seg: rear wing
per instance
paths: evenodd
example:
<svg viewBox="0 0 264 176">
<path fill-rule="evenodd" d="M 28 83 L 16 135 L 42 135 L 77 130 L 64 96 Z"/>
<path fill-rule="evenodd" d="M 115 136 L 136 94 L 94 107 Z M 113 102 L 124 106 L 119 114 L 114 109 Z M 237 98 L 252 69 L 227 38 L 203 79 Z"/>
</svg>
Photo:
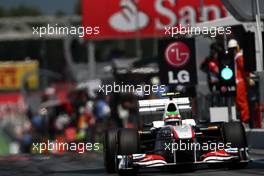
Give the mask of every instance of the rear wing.
<svg viewBox="0 0 264 176">
<path fill-rule="evenodd" d="M 162 99 L 144 100 L 140 100 L 138 101 L 139 109 L 139 113 L 147 114 L 147 113 L 160 112 L 164 112 L 165 108 L 165 105 L 170 101 L 172 101 L 176 103 L 180 111 L 188 110 L 191 109 L 190 103 L 190 99 L 188 97 L 184 97 L 182 98 L 173 98 L 172 100 L 168 99 Z"/>
</svg>

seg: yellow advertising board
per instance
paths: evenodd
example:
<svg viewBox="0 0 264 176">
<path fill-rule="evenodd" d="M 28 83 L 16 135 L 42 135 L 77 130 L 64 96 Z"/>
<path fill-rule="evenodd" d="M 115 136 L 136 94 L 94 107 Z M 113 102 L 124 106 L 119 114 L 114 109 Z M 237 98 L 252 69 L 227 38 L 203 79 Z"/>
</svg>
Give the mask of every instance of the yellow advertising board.
<svg viewBox="0 0 264 176">
<path fill-rule="evenodd" d="M 39 65 L 37 61 L 12 61 L 10 62 L 0 62 L 0 90 L 18 90 L 22 88 L 22 81 L 24 80 L 25 84 L 26 82 L 29 89 L 37 89 L 39 84 L 39 80 L 38 73 Z"/>
</svg>

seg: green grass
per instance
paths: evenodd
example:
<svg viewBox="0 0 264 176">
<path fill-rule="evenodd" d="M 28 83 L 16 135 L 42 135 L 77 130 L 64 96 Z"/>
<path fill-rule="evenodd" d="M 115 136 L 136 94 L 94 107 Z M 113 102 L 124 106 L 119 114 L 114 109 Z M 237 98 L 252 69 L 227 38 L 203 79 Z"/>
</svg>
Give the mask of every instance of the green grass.
<svg viewBox="0 0 264 176">
<path fill-rule="evenodd" d="M 5 155 L 10 153 L 9 148 L 9 142 L 0 131 L 0 155 Z"/>
</svg>

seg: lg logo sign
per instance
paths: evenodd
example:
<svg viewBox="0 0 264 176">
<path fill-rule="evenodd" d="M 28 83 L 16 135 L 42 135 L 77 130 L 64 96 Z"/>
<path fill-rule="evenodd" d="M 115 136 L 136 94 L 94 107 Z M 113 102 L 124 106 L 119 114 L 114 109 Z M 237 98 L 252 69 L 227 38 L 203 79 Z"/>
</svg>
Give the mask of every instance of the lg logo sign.
<svg viewBox="0 0 264 176">
<path fill-rule="evenodd" d="M 169 84 L 173 84 L 184 83 L 189 83 L 190 81 L 190 76 L 189 72 L 185 70 L 182 70 L 178 72 L 176 76 L 175 76 L 173 71 L 169 71 L 168 74 L 168 76 Z"/>
<path fill-rule="evenodd" d="M 171 44 L 170 44 L 165 51 L 165 56 L 166 60 L 168 63 L 170 65 L 177 68 L 184 66 L 189 60 L 190 56 L 190 51 L 187 45 L 182 42 L 175 42 Z"/>
<path fill-rule="evenodd" d="M 173 67 L 177 68 L 177 70 L 185 65 L 189 62 L 190 57 L 190 53 L 191 53 L 189 48 L 185 43 L 181 42 L 174 42 L 170 44 L 169 44 L 165 51 L 165 58 L 168 64 Z M 169 84 L 188 83 L 190 82 L 190 75 L 188 71 L 183 69 L 177 72 L 176 74 L 174 71 L 168 71 L 168 76 Z"/>
</svg>

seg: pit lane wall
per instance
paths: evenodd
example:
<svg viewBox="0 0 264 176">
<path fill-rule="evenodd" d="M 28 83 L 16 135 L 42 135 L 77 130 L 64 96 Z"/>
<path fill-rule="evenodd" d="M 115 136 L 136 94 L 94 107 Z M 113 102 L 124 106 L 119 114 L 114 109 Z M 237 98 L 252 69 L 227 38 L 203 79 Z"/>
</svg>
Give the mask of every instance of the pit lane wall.
<svg viewBox="0 0 264 176">
<path fill-rule="evenodd" d="M 264 149 L 264 129 L 246 129 L 246 133 L 248 144 L 249 149 Z"/>
</svg>

